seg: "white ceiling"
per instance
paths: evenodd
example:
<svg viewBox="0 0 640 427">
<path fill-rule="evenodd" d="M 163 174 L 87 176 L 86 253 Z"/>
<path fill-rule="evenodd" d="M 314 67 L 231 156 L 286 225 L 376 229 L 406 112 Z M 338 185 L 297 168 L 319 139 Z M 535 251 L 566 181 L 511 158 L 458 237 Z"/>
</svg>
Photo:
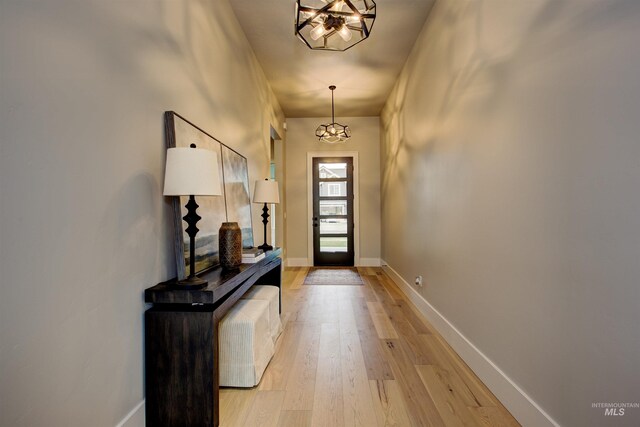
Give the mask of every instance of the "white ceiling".
<svg viewBox="0 0 640 427">
<path fill-rule="evenodd" d="M 230 0 L 233 9 L 287 117 L 312 117 L 331 116 L 329 85 L 335 84 L 336 117 L 361 116 L 378 116 L 432 7 L 434 0 L 376 0 L 377 16 L 370 37 L 347 51 L 341 52 L 317 51 L 309 49 L 294 34 L 295 0 Z"/>
</svg>

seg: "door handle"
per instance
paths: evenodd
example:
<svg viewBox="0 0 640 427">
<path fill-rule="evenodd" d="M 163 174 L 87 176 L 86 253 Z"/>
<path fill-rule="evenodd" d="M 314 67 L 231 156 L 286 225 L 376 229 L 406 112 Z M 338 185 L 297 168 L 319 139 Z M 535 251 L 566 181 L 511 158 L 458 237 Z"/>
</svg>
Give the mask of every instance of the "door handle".
<svg viewBox="0 0 640 427">
<path fill-rule="evenodd" d="M 313 217 L 313 225 L 314 227 L 318 227 L 318 217 Z"/>
</svg>

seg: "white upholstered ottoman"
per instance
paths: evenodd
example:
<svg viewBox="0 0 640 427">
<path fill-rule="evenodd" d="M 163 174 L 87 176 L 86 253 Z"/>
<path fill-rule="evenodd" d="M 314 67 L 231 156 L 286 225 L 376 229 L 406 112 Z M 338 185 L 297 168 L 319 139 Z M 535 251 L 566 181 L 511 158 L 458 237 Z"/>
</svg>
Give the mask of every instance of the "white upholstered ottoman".
<svg viewBox="0 0 640 427">
<path fill-rule="evenodd" d="M 241 299 L 234 305 L 220 322 L 218 331 L 219 349 L 219 381 L 221 386 L 238 387 L 252 387 L 258 384 L 265 369 L 274 353 L 274 344 L 271 336 L 269 318 L 269 302 L 261 299 Z"/>
<path fill-rule="evenodd" d="M 280 315 L 280 290 L 278 286 L 259 285 L 254 286 L 241 297 L 242 299 L 261 300 L 265 300 L 269 302 L 269 324 L 271 337 L 274 343 L 275 344 L 282 331 L 282 325 Z"/>
</svg>

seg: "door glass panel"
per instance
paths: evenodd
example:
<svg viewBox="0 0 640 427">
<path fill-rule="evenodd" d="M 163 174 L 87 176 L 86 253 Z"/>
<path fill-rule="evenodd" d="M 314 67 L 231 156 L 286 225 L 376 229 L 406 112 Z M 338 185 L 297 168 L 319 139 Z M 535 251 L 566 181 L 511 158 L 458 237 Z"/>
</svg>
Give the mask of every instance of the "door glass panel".
<svg viewBox="0 0 640 427">
<path fill-rule="evenodd" d="M 319 178 L 347 178 L 347 163 L 319 163 Z"/>
<path fill-rule="evenodd" d="M 347 187 L 347 181 L 340 181 L 338 182 L 319 182 L 319 193 L 320 197 L 346 197 Z"/>
<path fill-rule="evenodd" d="M 348 215 L 347 208 L 347 200 L 340 200 L 336 201 L 330 200 L 322 200 L 318 203 L 320 203 L 320 210 L 319 214 L 322 216 L 329 215 Z"/>
<path fill-rule="evenodd" d="M 347 234 L 347 218 L 327 218 L 325 219 L 320 219 L 320 234 Z"/>
<path fill-rule="evenodd" d="M 320 252 L 348 252 L 347 243 L 347 237 L 320 237 Z"/>
</svg>

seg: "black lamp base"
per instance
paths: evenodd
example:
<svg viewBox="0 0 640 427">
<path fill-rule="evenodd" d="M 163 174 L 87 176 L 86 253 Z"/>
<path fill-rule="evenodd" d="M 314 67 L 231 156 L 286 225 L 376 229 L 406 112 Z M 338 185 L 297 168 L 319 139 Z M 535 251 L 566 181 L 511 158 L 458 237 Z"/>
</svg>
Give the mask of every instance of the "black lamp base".
<svg viewBox="0 0 640 427">
<path fill-rule="evenodd" d="M 266 252 L 266 251 L 270 251 L 273 250 L 273 246 L 269 245 L 265 243 L 257 247 L 260 249 L 261 249 Z"/>
<path fill-rule="evenodd" d="M 183 289 L 187 290 L 194 289 L 199 289 L 207 286 L 208 282 L 196 276 L 189 278 L 178 281 L 174 284 L 177 289 Z"/>
<path fill-rule="evenodd" d="M 267 241 L 267 227 L 269 215 L 268 211 L 268 207 L 267 203 L 264 203 L 263 211 L 262 215 L 264 228 L 264 242 L 262 245 L 258 246 L 258 248 L 263 250 L 264 252 L 269 251 L 273 249 L 273 246 L 267 244 L 266 239 Z"/>
<path fill-rule="evenodd" d="M 199 289 L 204 287 L 209 283 L 195 275 L 195 238 L 199 230 L 196 224 L 201 218 L 196 211 L 199 206 L 196 202 L 194 195 L 190 195 L 189 200 L 185 207 L 187 208 L 187 214 L 182 218 L 188 225 L 187 229 L 185 230 L 189 236 L 190 250 L 189 262 L 190 270 L 189 268 L 190 275 L 185 279 L 177 281 L 175 285 L 177 289 L 182 289 L 186 290 L 193 289 Z M 192 143 L 192 148 L 196 147 Z"/>
</svg>

